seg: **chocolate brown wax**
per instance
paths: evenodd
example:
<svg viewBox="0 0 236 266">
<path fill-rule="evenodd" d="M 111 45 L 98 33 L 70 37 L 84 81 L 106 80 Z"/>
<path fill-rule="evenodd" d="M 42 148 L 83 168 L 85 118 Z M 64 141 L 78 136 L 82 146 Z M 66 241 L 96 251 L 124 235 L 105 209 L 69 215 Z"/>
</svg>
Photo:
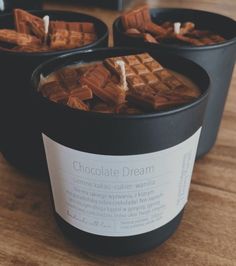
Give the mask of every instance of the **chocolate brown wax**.
<svg viewBox="0 0 236 266">
<path fill-rule="evenodd" d="M 72 66 L 60 69 L 47 77 L 41 79 L 41 84 L 39 89 L 43 96 L 48 98 L 52 101 L 69 106 L 69 107 L 86 111 L 123 114 L 137 114 L 160 110 L 191 102 L 200 95 L 200 91 L 190 80 L 183 76 L 163 68 L 161 64 L 146 53 L 127 56 L 108 58 L 101 62 L 85 65 Z"/>
</svg>

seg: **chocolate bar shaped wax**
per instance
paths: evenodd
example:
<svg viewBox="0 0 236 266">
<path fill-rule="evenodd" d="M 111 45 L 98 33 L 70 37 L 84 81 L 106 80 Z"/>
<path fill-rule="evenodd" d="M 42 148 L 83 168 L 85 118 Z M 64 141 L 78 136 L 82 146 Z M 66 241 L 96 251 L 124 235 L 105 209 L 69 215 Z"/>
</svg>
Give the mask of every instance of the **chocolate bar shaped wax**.
<svg viewBox="0 0 236 266">
<path fill-rule="evenodd" d="M 155 60 L 151 56 L 147 54 L 140 54 L 138 55 L 125 56 L 116 58 L 110 58 L 105 60 L 105 63 L 112 71 L 118 75 L 120 75 L 120 71 L 118 66 L 116 62 L 118 59 L 124 61 L 126 65 L 127 80 L 129 87 L 129 91 L 127 95 L 127 99 L 132 102 L 136 105 L 147 108 L 152 109 L 159 109 L 188 102 L 199 96 L 199 92 L 198 92 L 187 86 L 172 74 L 166 70 Z"/>
<path fill-rule="evenodd" d="M 126 13 L 121 17 L 123 25 L 125 29 L 134 28 L 138 29 L 142 31 L 144 30 L 144 27 L 146 23 L 151 22 L 151 19 L 148 8 L 147 6 L 142 6 L 144 7 L 141 7 L 132 11 L 130 11 Z"/>
<path fill-rule="evenodd" d="M 44 36 L 45 36 L 44 25 L 43 20 L 40 18 L 31 14 L 30 13 L 20 9 L 16 9 L 14 10 L 15 26 L 17 31 L 21 33 L 31 34 L 32 33 L 36 35 L 39 39 L 43 40 Z"/>
<path fill-rule="evenodd" d="M 44 97 L 46 97 L 53 101 L 58 103 L 62 103 L 66 104 L 71 107 L 83 110 L 88 110 L 88 106 L 82 101 L 90 99 L 94 96 L 93 95 L 91 90 L 88 86 L 79 84 L 78 79 L 78 74 L 75 68 L 65 68 L 59 70 L 42 82 L 43 83 L 40 88 L 40 91 Z"/>
<path fill-rule="evenodd" d="M 74 31 L 64 30 L 56 30 L 51 36 L 51 42 L 50 47 L 53 49 L 71 49 L 89 44 L 95 41 L 96 39 L 96 35 L 92 33 L 86 33 Z"/>
<path fill-rule="evenodd" d="M 81 22 L 73 22 L 55 21 L 51 21 L 50 23 L 51 41 L 51 48 L 56 49 L 66 48 L 70 49 L 89 44 L 90 43 L 95 41 L 97 37 L 96 36 L 95 27 L 93 23 Z"/>
<path fill-rule="evenodd" d="M 56 21 L 51 21 L 50 24 L 50 30 L 52 33 L 57 31 L 58 30 L 64 30 L 80 32 L 87 33 L 91 33 L 95 34 L 96 33 L 94 24 L 93 23 L 85 22 L 74 22 Z"/>
<path fill-rule="evenodd" d="M 35 37 L 28 34 L 23 33 L 19 33 L 13 30 L 2 29 L 1 31 L 0 29 L 0 41 L 4 43 L 8 43 L 17 45 L 21 46 L 34 45 L 32 46 L 38 45 L 42 42 L 41 41 Z"/>
<path fill-rule="evenodd" d="M 102 65 L 97 65 L 92 69 L 88 70 L 82 77 L 80 80 L 81 84 L 86 84 L 93 92 L 96 96 L 105 102 L 109 104 L 119 104 L 125 101 L 125 91 L 121 88 L 119 84 L 116 83 L 111 80 L 111 75 L 108 69 L 106 68 Z"/>
<path fill-rule="evenodd" d="M 225 39 L 221 36 L 209 31 L 196 29 L 196 25 L 192 22 L 178 23 L 180 22 L 166 21 L 159 25 L 153 22 L 152 22 L 148 7 L 144 6 L 131 11 L 125 13 L 121 16 L 121 20 L 125 33 L 133 37 L 139 37 L 144 39 L 144 41 L 152 43 L 161 43 L 176 44 L 176 42 L 179 44 L 187 44 L 197 46 L 209 45 L 225 41 Z"/>
<path fill-rule="evenodd" d="M 0 33 L 0 49 L 18 52 L 27 52 L 31 53 L 38 52 L 45 52 L 57 50 L 72 49 L 77 48 L 91 44 L 97 40 L 97 36 L 94 24 L 89 22 L 77 22 L 55 21 L 50 21 L 50 17 L 46 17 L 43 19 L 39 17 L 35 16 L 30 13 L 20 9 L 15 9 L 14 12 L 15 30 L 9 29 L 2 29 Z M 48 21 L 49 30 L 45 26 Z"/>
<path fill-rule="evenodd" d="M 139 114 L 149 110 L 158 110 L 190 102 L 200 95 L 199 90 L 191 86 L 187 85 L 169 71 L 163 68 L 161 64 L 154 59 L 147 53 L 132 55 L 108 58 L 101 62 L 87 65 L 66 67 L 55 72 L 46 79 L 46 84 L 43 84 L 40 90 L 43 95 L 53 101 L 60 103 L 66 104 L 70 107 L 86 111 L 106 113 L 129 114 Z M 128 83 L 128 87 L 125 83 L 124 79 Z"/>
</svg>

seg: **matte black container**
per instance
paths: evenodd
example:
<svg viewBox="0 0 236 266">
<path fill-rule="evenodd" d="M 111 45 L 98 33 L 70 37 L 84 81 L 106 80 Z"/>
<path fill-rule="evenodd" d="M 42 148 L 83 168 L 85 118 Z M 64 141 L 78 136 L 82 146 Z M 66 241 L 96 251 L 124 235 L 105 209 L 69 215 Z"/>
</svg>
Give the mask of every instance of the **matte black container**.
<svg viewBox="0 0 236 266">
<path fill-rule="evenodd" d="M 91 44 L 80 48 L 52 52 L 32 53 L 14 52 L 0 51 L 0 56 L 1 102 L 0 111 L 1 121 L 0 147 L 6 159 L 17 167 L 35 174 L 41 174 L 42 170 L 46 168 L 44 157 L 42 141 L 40 133 L 38 129 L 38 123 L 32 112 L 32 104 L 30 94 L 29 83 L 32 72 L 39 64 L 55 56 L 64 54 L 73 51 L 80 51 L 97 47 L 107 47 L 108 43 L 108 29 L 105 23 L 94 17 L 85 14 L 60 11 L 33 11 L 32 13 L 42 17 L 48 14 L 51 20 L 79 21 L 94 22 L 98 36 L 98 40 Z M 9 14 L 0 16 L 0 28 L 13 28 L 13 18 L 12 14 Z"/>
<path fill-rule="evenodd" d="M 156 9 L 151 9 L 151 15 L 153 22 L 160 23 L 166 21 L 174 21 L 182 22 L 191 21 L 195 23 L 199 29 L 211 30 L 225 37 L 228 40 L 220 44 L 198 47 L 158 44 L 153 44 L 145 43 L 142 38 L 130 37 L 125 34 L 124 33 L 120 17 L 113 23 L 114 43 L 116 46 L 155 47 L 174 54 L 182 56 L 195 62 L 204 68 L 209 74 L 211 81 L 211 91 L 205 116 L 197 154 L 197 157 L 200 157 L 207 153 L 213 146 L 216 140 L 220 124 L 229 87 L 236 58 L 236 23 L 233 19 L 217 14 L 203 11 L 187 9 L 158 8 Z"/>
<path fill-rule="evenodd" d="M 100 180 L 106 176 L 96 176 L 92 179 L 86 178 L 80 173 L 75 178 L 71 172 L 77 168 L 77 161 L 73 162 L 73 169 L 68 169 L 64 172 L 64 163 L 70 162 L 70 154 L 65 156 L 60 153 L 64 148 L 69 152 L 81 152 L 87 156 L 95 156 L 97 159 L 84 159 L 83 164 L 97 164 L 100 168 L 104 163 L 108 167 L 118 158 L 130 168 L 134 163 L 133 159 L 139 158 L 141 166 L 143 162 L 142 156 L 148 156 L 152 154 L 153 158 L 148 157 L 147 164 L 156 156 L 156 152 L 164 152 L 182 143 L 198 132 L 201 127 L 208 96 L 209 79 L 207 74 L 202 68 L 188 60 L 164 53 L 158 50 L 145 49 L 148 53 L 161 62 L 164 66 L 183 74 L 193 80 L 201 88 L 202 95 L 192 103 L 154 113 L 138 115 L 121 115 L 86 112 L 70 108 L 61 104 L 57 104 L 43 97 L 37 91 L 40 75 L 46 76 L 58 68 L 77 63 L 83 63 L 101 60 L 110 57 L 140 53 L 145 50 L 116 48 L 99 49 L 81 54 L 76 53 L 51 60 L 43 64 L 33 73 L 32 80 L 33 91 L 38 118 L 44 136 L 45 146 L 53 195 L 54 211 L 57 223 L 66 235 L 84 249 L 97 253 L 109 255 L 128 255 L 145 251 L 161 244 L 173 234 L 181 221 L 185 202 L 173 217 L 162 225 L 146 231 L 132 234 L 133 227 L 129 229 L 129 235 L 120 235 L 116 233 L 106 233 L 98 231 L 94 233 L 94 229 L 80 229 L 66 220 L 58 211 L 58 203 L 63 208 L 69 208 L 65 214 L 80 222 L 84 222 L 92 226 L 100 226 L 106 228 L 106 221 L 101 222 L 86 214 L 88 208 L 98 209 L 95 203 L 78 214 L 69 215 L 70 209 L 67 197 L 70 189 L 85 189 L 82 196 L 77 190 L 72 193 L 76 200 L 75 205 L 86 204 L 91 200 L 79 198 L 94 191 L 100 195 L 107 197 L 113 190 L 106 191 L 100 186 L 109 186 L 111 181 L 121 187 L 131 180 L 131 187 L 140 177 L 120 179 L 120 175 L 116 178 L 109 173 L 105 182 Z M 198 138 L 194 149 L 189 142 L 187 149 L 193 149 L 190 153 L 186 152 L 172 161 L 172 153 L 160 156 L 156 164 L 158 175 L 163 174 L 161 169 L 164 164 L 167 170 L 173 172 L 173 178 L 169 183 L 178 182 L 175 188 L 183 185 L 185 188 L 179 190 L 180 196 L 188 192 L 198 143 Z M 178 174 L 174 166 L 180 157 L 182 172 Z M 99 187 L 86 187 L 87 182 L 100 182 Z M 54 147 L 50 147 L 53 141 L 59 148 L 58 152 L 54 152 Z M 171 194 L 166 201 L 175 198 L 175 193 L 168 189 Z M 189 174 L 189 180 L 179 181 L 179 177 L 183 177 Z M 155 183 L 152 189 L 159 193 L 159 186 Z M 149 182 L 150 176 L 144 176 L 143 182 Z M 164 177 L 164 184 L 170 177 L 167 173 Z M 131 191 L 126 193 L 129 198 L 134 191 Z M 101 209 L 110 203 L 100 204 Z M 120 217 L 117 217 L 114 222 L 119 222 Z M 77 154 L 75 160 L 81 160 Z M 84 180 L 79 186 L 80 178 Z M 68 182 L 73 186 L 67 188 Z M 143 197 L 136 195 L 140 201 Z M 112 211 L 109 215 L 114 215 L 115 210 Z M 63 177 L 69 173 L 69 177 Z M 127 215 L 131 215 L 131 209 Z M 178 207 L 176 203 L 174 210 Z"/>
</svg>

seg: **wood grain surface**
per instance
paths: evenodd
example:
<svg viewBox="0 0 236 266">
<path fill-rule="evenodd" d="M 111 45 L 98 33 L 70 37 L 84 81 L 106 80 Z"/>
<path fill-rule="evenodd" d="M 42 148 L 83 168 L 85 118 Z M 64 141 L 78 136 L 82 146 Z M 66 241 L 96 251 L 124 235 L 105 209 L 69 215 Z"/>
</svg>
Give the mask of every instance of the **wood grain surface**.
<svg viewBox="0 0 236 266">
<path fill-rule="evenodd" d="M 136 256 L 116 258 L 98 256 L 81 250 L 64 237 L 54 221 L 49 196 L 48 184 L 45 178 L 34 178 L 21 173 L 8 164 L 0 153 L 0 265 L 33 266 L 46 265 L 117 266 L 193 266 L 198 265 L 209 266 L 236 266 L 236 71 L 234 71 L 233 79 L 231 85 L 220 130 L 216 144 L 210 153 L 196 163 L 194 170 L 189 199 L 183 219 L 179 228 L 173 236 L 160 247 L 143 254 Z M 162 0 L 156 1 L 147 1 L 151 7 L 182 7 L 207 10 L 220 13 L 236 19 L 236 0 L 230 0 Z M 94 15 L 106 21 L 110 29 L 115 18 L 119 16 L 119 12 L 96 8 L 89 8 L 66 4 L 47 3 L 44 8 L 49 9 L 75 10 Z M 145 1 L 133 1 L 132 7 Z"/>
</svg>

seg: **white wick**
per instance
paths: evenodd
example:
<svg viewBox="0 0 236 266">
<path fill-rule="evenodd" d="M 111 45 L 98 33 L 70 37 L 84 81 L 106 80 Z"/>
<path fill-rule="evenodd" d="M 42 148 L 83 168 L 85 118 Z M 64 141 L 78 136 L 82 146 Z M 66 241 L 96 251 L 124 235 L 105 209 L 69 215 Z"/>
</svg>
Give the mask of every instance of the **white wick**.
<svg viewBox="0 0 236 266">
<path fill-rule="evenodd" d="M 47 15 L 43 17 L 44 27 L 45 34 L 47 37 L 49 30 L 49 25 L 50 19 L 48 15 Z"/>
<path fill-rule="evenodd" d="M 0 0 L 0 11 L 4 11 L 5 9 L 5 5 L 3 0 Z"/>
<path fill-rule="evenodd" d="M 117 60 L 116 63 L 120 68 L 121 74 L 120 81 L 121 79 L 121 85 L 126 92 L 128 89 L 126 78 L 125 62 L 121 60 Z"/>
<path fill-rule="evenodd" d="M 38 89 L 39 91 L 41 87 L 42 87 L 46 82 L 47 84 L 46 79 L 43 75 L 44 74 L 40 74 L 40 77 Z"/>
<path fill-rule="evenodd" d="M 174 30 L 175 34 L 180 34 L 181 23 L 180 22 L 176 22 L 175 24 L 174 22 Z"/>
</svg>

